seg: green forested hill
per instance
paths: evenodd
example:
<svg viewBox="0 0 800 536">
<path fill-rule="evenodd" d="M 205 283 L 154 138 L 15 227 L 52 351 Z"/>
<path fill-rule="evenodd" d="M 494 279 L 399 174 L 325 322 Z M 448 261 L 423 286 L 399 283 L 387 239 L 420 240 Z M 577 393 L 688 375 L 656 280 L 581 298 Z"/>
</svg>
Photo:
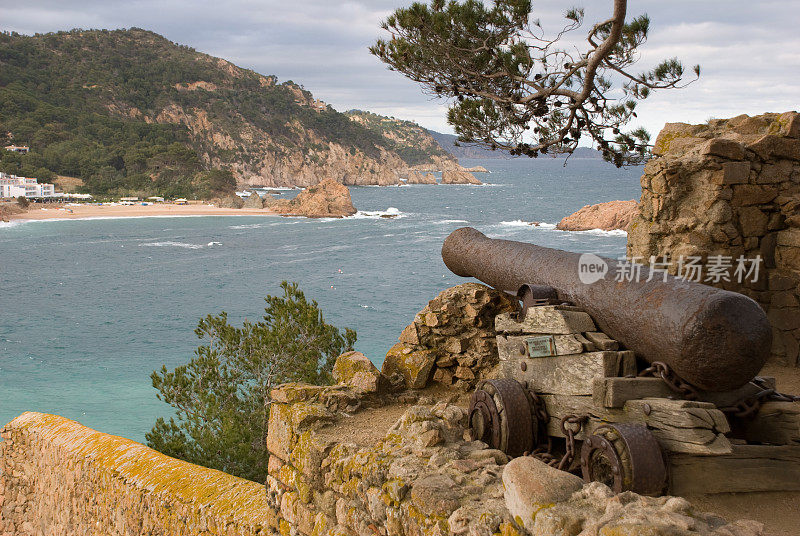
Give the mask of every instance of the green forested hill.
<svg viewBox="0 0 800 536">
<path fill-rule="evenodd" d="M 367 183 L 388 168 L 419 163 L 432 154 L 404 153 L 402 145 L 330 108 L 291 81 L 279 85 L 274 77 L 264 76 L 177 44 L 146 30 L 74 31 L 32 36 L 0 33 L 0 142 L 31 145 L 30 155 L 3 152 L 0 165 L 2 171 L 48 179 L 60 174 L 82 178 L 90 193 L 148 193 L 208 196 L 233 189 L 236 183 L 273 185 L 314 183 L 337 171 L 342 182 Z"/>
</svg>

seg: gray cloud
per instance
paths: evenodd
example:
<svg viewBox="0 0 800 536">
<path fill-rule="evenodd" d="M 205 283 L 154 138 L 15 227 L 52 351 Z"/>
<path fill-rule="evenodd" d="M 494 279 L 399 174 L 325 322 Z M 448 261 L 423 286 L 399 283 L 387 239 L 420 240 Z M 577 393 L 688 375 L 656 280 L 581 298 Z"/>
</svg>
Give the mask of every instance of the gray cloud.
<svg viewBox="0 0 800 536">
<path fill-rule="evenodd" d="M 25 2 L 0 0 L 0 28 L 27 34 L 81 28 L 119 28 L 135 26 L 153 30 L 175 41 L 255 70 L 298 82 L 338 109 L 360 108 L 417 121 L 427 127 L 450 132 L 445 122 L 446 104 L 423 95 L 418 86 L 386 68 L 366 50 L 382 33 L 378 24 L 395 8 L 410 4 L 412 0 L 297 0 L 293 2 L 269 0 L 170 1 L 166 0 L 100 1 L 29 0 Z M 650 41 L 642 48 L 641 70 L 662 58 L 677 56 L 688 65 L 701 64 L 704 70 L 701 80 L 682 90 L 657 93 L 640 106 L 640 123 L 655 133 L 668 121 L 702 122 L 709 118 L 797 109 L 800 95 L 800 0 L 764 1 L 720 0 L 631 1 L 629 17 L 646 11 L 652 20 Z M 535 12 L 547 29 L 557 30 L 561 11 L 573 3 L 553 0 L 534 1 Z M 588 22 L 607 17 L 610 2 L 585 2 Z M 576 43 L 583 39 L 583 29 L 575 33 Z"/>
</svg>

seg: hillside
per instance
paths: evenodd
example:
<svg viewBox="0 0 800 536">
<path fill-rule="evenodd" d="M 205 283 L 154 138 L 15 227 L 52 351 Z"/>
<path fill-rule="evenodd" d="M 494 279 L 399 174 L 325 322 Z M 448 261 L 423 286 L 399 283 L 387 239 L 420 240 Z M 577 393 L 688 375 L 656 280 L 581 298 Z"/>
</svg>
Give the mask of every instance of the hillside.
<svg viewBox="0 0 800 536">
<path fill-rule="evenodd" d="M 345 184 L 397 184 L 397 172 L 413 165 L 451 158 L 417 125 L 412 136 L 390 136 L 339 113 L 293 82 L 278 83 L 274 76 L 265 76 L 172 42 L 148 30 L 124 30 L 73 31 L 31 36 L 0 33 L 0 141 L 32 146 L 30 155 L 1 154 L 0 170 L 51 180 L 58 174 L 84 180 L 84 190 L 93 193 L 139 193 L 207 197 L 245 186 L 308 186 L 329 177 Z M 424 150 L 410 145 L 405 139 L 425 139 Z"/>
</svg>

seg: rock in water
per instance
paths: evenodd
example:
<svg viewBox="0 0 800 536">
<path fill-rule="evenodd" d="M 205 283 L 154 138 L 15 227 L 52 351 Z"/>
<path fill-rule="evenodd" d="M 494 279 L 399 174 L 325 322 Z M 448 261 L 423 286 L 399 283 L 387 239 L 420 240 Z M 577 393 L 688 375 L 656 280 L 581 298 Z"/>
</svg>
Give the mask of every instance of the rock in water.
<svg viewBox="0 0 800 536">
<path fill-rule="evenodd" d="M 252 192 L 250 196 L 244 201 L 243 208 L 257 209 L 261 209 L 264 207 L 264 203 L 262 199 L 258 193 Z"/>
<path fill-rule="evenodd" d="M 244 202 L 238 195 L 234 195 L 223 198 L 217 202 L 217 206 L 221 208 L 241 208 L 244 206 Z"/>
<path fill-rule="evenodd" d="M 292 200 L 277 200 L 269 203 L 268 208 L 273 211 L 283 215 L 302 216 L 316 218 L 331 217 L 338 218 L 352 215 L 357 212 L 352 203 L 349 189 L 342 184 L 332 179 L 327 179 L 313 186 L 309 187 Z"/>
<path fill-rule="evenodd" d="M 638 205 L 635 200 L 615 201 L 585 206 L 571 215 L 564 218 L 555 227 L 560 230 L 571 231 L 582 231 L 596 229 L 607 231 L 614 230 L 622 230 L 627 231 L 633 219 L 638 213 Z"/>
<path fill-rule="evenodd" d="M 408 175 L 407 184 L 437 184 L 435 176 L 429 172 L 424 175 L 418 171 L 410 171 Z"/>
<path fill-rule="evenodd" d="M 480 185 L 484 184 L 476 178 L 472 173 L 462 170 L 447 170 L 443 171 L 441 184 L 471 184 Z"/>
</svg>

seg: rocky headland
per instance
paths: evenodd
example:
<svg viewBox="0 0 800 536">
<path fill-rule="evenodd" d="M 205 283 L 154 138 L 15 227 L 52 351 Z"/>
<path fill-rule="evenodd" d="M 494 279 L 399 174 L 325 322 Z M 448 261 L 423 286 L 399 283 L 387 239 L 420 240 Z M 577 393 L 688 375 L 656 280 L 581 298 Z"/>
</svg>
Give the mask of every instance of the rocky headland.
<svg viewBox="0 0 800 536">
<path fill-rule="evenodd" d="M 627 232 L 634 218 L 638 213 L 638 203 L 634 200 L 614 201 L 585 206 L 578 211 L 564 218 L 557 224 L 556 229 L 567 231 L 582 231 L 598 229 L 606 231 L 617 230 L 622 230 Z"/>
</svg>

